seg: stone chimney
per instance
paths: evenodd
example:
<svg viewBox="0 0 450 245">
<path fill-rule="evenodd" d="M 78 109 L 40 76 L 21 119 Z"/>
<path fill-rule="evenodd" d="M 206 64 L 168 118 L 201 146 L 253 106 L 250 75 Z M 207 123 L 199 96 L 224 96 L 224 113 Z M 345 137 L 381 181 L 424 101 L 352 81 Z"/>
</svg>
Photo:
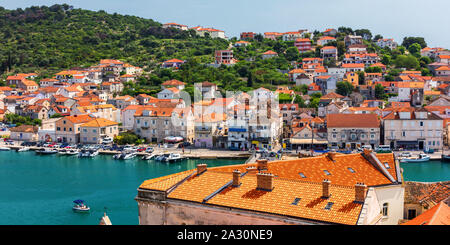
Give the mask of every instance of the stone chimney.
<svg viewBox="0 0 450 245">
<path fill-rule="evenodd" d="M 266 159 L 263 159 L 255 161 L 257 162 L 257 168 L 259 171 L 263 170 L 267 170 L 268 168 L 268 160 Z"/>
<path fill-rule="evenodd" d="M 207 169 L 207 164 L 198 164 L 197 167 L 197 175 L 199 175 L 206 171 Z"/>
<path fill-rule="evenodd" d="M 366 196 L 366 188 L 367 186 L 363 183 L 356 183 L 355 186 L 355 202 L 360 203 L 364 203 Z"/>
<path fill-rule="evenodd" d="M 233 187 L 237 187 L 241 184 L 240 181 L 240 177 L 241 173 L 240 171 L 236 169 L 236 170 L 233 171 L 233 180 L 232 185 Z"/>
<path fill-rule="evenodd" d="M 331 181 L 327 180 L 329 179 L 324 179 L 322 183 L 322 194 L 323 192 L 322 197 L 325 198 L 329 198 L 331 196 L 330 191 L 330 187 Z"/>
<path fill-rule="evenodd" d="M 257 190 L 270 191 L 272 191 L 273 187 L 273 179 L 274 175 L 270 173 L 257 173 Z"/>
</svg>

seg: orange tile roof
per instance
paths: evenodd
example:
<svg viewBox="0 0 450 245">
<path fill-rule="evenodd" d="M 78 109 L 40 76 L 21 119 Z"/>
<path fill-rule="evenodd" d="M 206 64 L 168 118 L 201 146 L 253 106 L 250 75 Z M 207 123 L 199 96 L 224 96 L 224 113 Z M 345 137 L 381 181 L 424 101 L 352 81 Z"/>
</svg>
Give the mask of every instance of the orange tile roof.
<svg viewBox="0 0 450 245">
<path fill-rule="evenodd" d="M 261 54 L 266 55 L 273 55 L 277 54 L 277 53 L 271 50 L 267 51 Z"/>
<path fill-rule="evenodd" d="M 345 68 L 363 68 L 366 66 L 362 63 L 351 63 L 349 64 L 342 64 L 342 67 Z"/>
<path fill-rule="evenodd" d="M 406 222 L 400 225 L 450 225 L 450 207 L 442 201 L 438 204 L 434 206 L 420 215 L 411 220 Z"/>
<path fill-rule="evenodd" d="M 274 174 L 273 191 L 264 191 L 256 189 L 256 173 L 248 173 L 240 179 L 242 184 L 237 188 L 229 186 L 208 200 L 204 199 L 232 180 L 232 171 L 237 169 L 244 173 L 247 167 L 258 166 L 254 163 L 210 168 L 199 176 L 193 170 L 142 182 L 140 189 L 167 191 L 171 188 L 175 188 L 166 196 L 170 199 L 174 199 L 246 210 L 331 223 L 348 224 L 356 224 L 363 205 L 354 202 L 355 189 L 354 184 L 362 182 L 369 186 L 376 186 L 394 184 L 380 171 L 360 154 L 336 154 L 334 163 L 325 154 L 317 157 L 268 162 L 266 172 Z M 389 172 L 396 180 L 400 179 L 396 174 L 397 167 L 392 154 L 375 154 L 382 163 L 387 162 L 390 167 Z M 327 179 L 331 181 L 330 190 L 331 196 L 327 199 L 322 198 L 322 179 Z M 334 202 L 333 207 L 329 210 L 323 209 L 328 202 Z M 297 205 L 291 205 L 295 198 L 301 198 Z M 326 175 L 323 170 L 327 170 L 332 175 Z M 299 173 L 303 174 L 307 178 L 302 178 Z M 354 172 L 350 172 L 348 168 L 352 168 Z"/>
<path fill-rule="evenodd" d="M 81 114 L 83 115 L 79 115 L 67 116 L 61 119 L 61 120 L 64 119 L 68 120 L 75 124 L 85 123 L 90 121 L 94 118 L 89 115 L 85 114 Z"/>
<path fill-rule="evenodd" d="M 106 127 L 111 126 L 118 125 L 118 123 L 113 121 L 108 120 L 103 118 L 96 118 L 88 122 L 81 125 L 80 127 L 93 127 L 97 128 L 102 127 Z"/>
<path fill-rule="evenodd" d="M 294 69 L 290 71 L 289 70 L 289 74 L 300 73 L 306 73 L 306 71 L 302 69 Z"/>
<path fill-rule="evenodd" d="M 334 127 L 341 128 L 380 128 L 380 122 L 376 114 L 327 114 L 326 120 L 327 122 L 327 127 L 332 128 L 336 128 Z"/>
<path fill-rule="evenodd" d="M 167 60 L 162 63 L 183 63 L 184 61 L 183 60 L 175 59 L 169 59 L 171 60 Z"/>
<path fill-rule="evenodd" d="M 166 82 L 162 83 L 163 86 L 172 86 L 185 85 L 185 83 L 175 79 L 171 79 L 173 80 L 164 81 Z"/>
</svg>

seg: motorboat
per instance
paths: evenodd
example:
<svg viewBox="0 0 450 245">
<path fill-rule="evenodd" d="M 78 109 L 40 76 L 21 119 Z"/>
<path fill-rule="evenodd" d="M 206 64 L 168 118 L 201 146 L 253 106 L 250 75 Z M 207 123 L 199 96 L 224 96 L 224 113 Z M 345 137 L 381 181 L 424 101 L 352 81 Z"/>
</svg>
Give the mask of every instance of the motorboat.
<svg viewBox="0 0 450 245">
<path fill-rule="evenodd" d="M 155 157 L 159 155 L 157 154 L 147 154 L 145 155 L 140 159 L 145 160 L 151 160 L 155 158 Z"/>
<path fill-rule="evenodd" d="M 122 153 L 115 154 L 113 157 L 113 159 L 118 159 L 116 160 L 120 159 L 124 159 L 123 158 L 125 155 L 125 153 L 121 152 Z"/>
<path fill-rule="evenodd" d="M 165 157 L 164 160 L 164 161 L 168 162 L 179 161 L 177 160 L 181 160 L 184 158 L 180 155 L 182 154 L 174 153 L 170 153 L 169 156 Z"/>
<path fill-rule="evenodd" d="M 66 155 L 67 151 L 66 149 L 62 149 L 58 151 L 58 154 L 61 155 Z"/>
<path fill-rule="evenodd" d="M 78 153 L 78 157 L 82 158 L 83 157 L 94 157 L 98 155 L 99 154 L 98 150 L 92 150 L 84 149 L 82 150 Z"/>
<path fill-rule="evenodd" d="M 68 155 L 75 155 L 79 154 L 79 151 L 76 149 L 67 149 L 65 154 Z"/>
<path fill-rule="evenodd" d="M 8 147 L 0 147 L 0 151 L 8 151 L 12 149 Z"/>
<path fill-rule="evenodd" d="M 19 149 L 18 148 L 17 152 L 23 152 L 28 151 L 31 149 L 28 147 L 24 147 Z"/>
<path fill-rule="evenodd" d="M 430 156 L 428 156 L 428 155 L 424 153 L 420 153 L 417 157 L 410 157 L 401 159 L 401 162 L 425 162 L 430 160 Z"/>
<path fill-rule="evenodd" d="M 72 202 L 76 204 L 72 207 L 73 211 L 78 212 L 88 212 L 90 211 L 90 207 L 89 207 L 86 205 L 85 205 L 83 200 L 81 200 L 77 199 L 79 200 L 75 200 Z"/>
<path fill-rule="evenodd" d="M 137 153 L 135 152 L 128 152 L 127 154 L 126 152 L 122 159 L 125 160 L 131 159 L 137 156 Z"/>
<path fill-rule="evenodd" d="M 41 148 L 41 149 L 34 151 L 38 154 L 48 155 L 49 154 L 54 154 L 58 153 L 58 150 L 49 148 Z"/>
<path fill-rule="evenodd" d="M 156 156 L 154 160 L 159 161 L 166 161 L 164 160 L 170 156 L 170 153 L 165 153 L 167 154 L 163 154 Z"/>
<path fill-rule="evenodd" d="M 450 155 L 448 154 L 443 154 L 441 157 L 441 161 L 446 162 L 450 162 Z"/>
</svg>

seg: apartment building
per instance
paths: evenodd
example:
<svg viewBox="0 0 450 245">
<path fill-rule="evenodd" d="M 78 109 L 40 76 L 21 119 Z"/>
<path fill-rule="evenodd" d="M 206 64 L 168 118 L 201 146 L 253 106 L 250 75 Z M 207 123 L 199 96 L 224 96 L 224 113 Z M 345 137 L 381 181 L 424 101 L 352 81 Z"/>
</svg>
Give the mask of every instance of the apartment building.
<svg viewBox="0 0 450 245">
<path fill-rule="evenodd" d="M 433 113 L 428 112 L 425 108 L 403 107 L 404 108 L 393 109 L 386 115 L 383 118 L 384 140 L 384 145 L 390 145 L 392 149 L 404 148 L 405 149 L 417 149 L 421 150 L 428 149 L 440 150 L 442 148 L 443 140 L 443 119 Z"/>
<path fill-rule="evenodd" d="M 377 114 L 328 114 L 326 118 L 328 139 L 329 147 L 338 147 L 342 149 L 349 149 L 353 150 L 363 146 L 364 145 L 370 145 L 374 149 L 380 145 L 380 121 Z"/>
</svg>

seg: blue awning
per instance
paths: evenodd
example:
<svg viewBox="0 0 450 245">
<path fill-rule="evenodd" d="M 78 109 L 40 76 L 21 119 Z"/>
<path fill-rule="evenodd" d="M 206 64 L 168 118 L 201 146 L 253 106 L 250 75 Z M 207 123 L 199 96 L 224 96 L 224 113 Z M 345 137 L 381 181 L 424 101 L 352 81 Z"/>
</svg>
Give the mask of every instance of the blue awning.
<svg viewBox="0 0 450 245">
<path fill-rule="evenodd" d="M 246 132 L 246 129 L 244 128 L 229 128 L 229 132 Z"/>
</svg>

